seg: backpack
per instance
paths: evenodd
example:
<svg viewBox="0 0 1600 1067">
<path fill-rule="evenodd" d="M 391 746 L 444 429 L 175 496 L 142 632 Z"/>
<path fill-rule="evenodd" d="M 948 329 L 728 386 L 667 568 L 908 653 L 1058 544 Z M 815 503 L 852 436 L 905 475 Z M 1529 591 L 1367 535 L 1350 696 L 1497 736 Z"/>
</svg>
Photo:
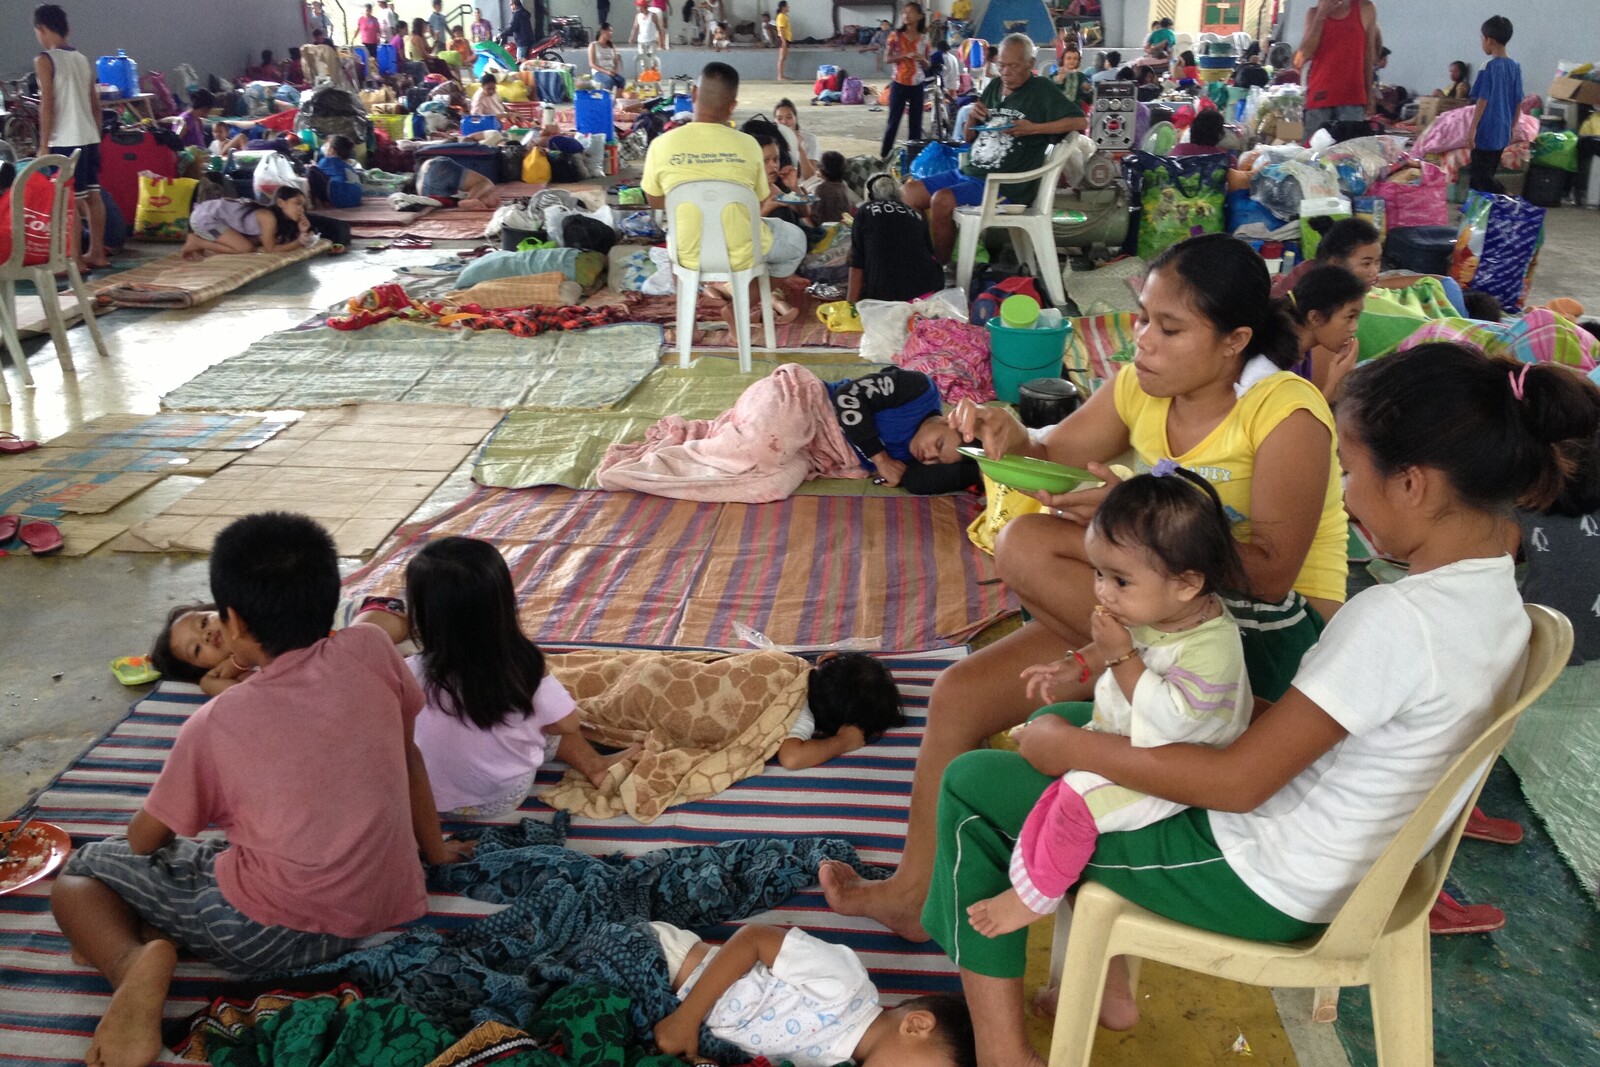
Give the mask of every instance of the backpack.
<svg viewBox="0 0 1600 1067">
<path fill-rule="evenodd" d="M 864 86 L 861 79 L 853 77 L 845 78 L 841 92 L 841 104 L 858 105 L 864 103 Z"/>
<path fill-rule="evenodd" d="M 561 223 L 560 242 L 562 246 L 607 254 L 618 241 L 617 232 L 609 225 L 598 219 L 575 213 L 565 217 Z"/>
<path fill-rule="evenodd" d="M 364 116 L 365 111 L 358 96 L 351 91 L 331 86 L 325 86 L 310 93 L 301 103 L 301 117 L 315 117 L 320 118 Z"/>
<path fill-rule="evenodd" d="M 169 87 L 163 74 L 155 71 L 148 71 L 144 75 L 145 90 L 153 95 L 153 110 L 157 118 L 163 118 L 178 114 L 179 110 L 175 96 Z"/>
</svg>

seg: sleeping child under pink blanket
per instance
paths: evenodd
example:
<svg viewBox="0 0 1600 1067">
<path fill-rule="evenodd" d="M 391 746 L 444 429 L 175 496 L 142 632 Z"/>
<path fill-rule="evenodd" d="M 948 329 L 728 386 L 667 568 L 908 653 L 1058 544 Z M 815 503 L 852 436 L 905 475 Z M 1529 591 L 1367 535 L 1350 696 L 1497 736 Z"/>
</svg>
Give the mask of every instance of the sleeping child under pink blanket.
<svg viewBox="0 0 1600 1067">
<path fill-rule="evenodd" d="M 976 465 L 955 451 L 960 442 L 943 417 L 938 389 L 925 374 L 892 367 L 857 379 L 826 383 L 804 367 L 788 363 L 747 389 L 732 409 L 713 420 L 688 420 L 670 415 L 648 430 L 644 441 L 612 445 L 602 462 L 597 479 L 603 488 L 709 502 L 766 502 L 785 499 L 809 478 L 872 478 L 880 484 L 903 487 L 914 493 L 956 492 L 978 481 Z"/>
</svg>

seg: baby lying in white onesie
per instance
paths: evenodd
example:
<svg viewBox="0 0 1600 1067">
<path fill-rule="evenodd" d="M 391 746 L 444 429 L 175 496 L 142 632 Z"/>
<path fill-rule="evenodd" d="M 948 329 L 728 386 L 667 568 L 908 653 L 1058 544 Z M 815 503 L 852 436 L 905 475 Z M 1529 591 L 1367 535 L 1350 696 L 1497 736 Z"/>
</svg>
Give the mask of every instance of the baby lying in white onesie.
<svg viewBox="0 0 1600 1067">
<path fill-rule="evenodd" d="M 749 925 L 740 928 L 722 947 L 712 947 L 692 933 L 661 922 L 652 922 L 682 1004 L 654 1028 L 659 1050 L 695 1060 L 701 1023 L 719 1038 L 773 1062 L 789 1060 L 797 1067 L 829 1067 L 846 1061 L 890 1067 L 976 1067 L 976 1056 L 968 1007 L 961 998 L 947 995 L 916 998 L 885 1010 L 863 964 L 852 950 L 822 941 L 797 928 Z"/>
</svg>

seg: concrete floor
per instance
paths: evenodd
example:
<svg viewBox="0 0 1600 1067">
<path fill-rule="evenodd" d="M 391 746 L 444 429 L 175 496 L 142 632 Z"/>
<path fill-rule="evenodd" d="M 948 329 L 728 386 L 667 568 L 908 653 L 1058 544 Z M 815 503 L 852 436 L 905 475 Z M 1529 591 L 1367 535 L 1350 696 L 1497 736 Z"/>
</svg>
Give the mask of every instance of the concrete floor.
<svg viewBox="0 0 1600 1067">
<path fill-rule="evenodd" d="M 116 656 L 146 651 L 159 621 L 172 604 L 207 596 L 206 560 L 201 557 L 111 553 L 103 550 L 82 558 L 34 559 L 24 554 L 0 560 L 0 815 L 21 806 L 121 717 L 135 695 L 112 678 L 107 665 Z M 20 389 L 13 369 L 6 368 L 14 402 L 0 409 L 0 429 L 45 441 L 106 413 L 158 411 L 159 396 L 267 334 L 290 326 L 388 276 L 402 263 L 435 261 L 440 251 L 366 253 L 358 249 L 342 257 L 318 259 L 247 287 L 202 310 L 158 312 L 120 310 L 102 319 L 111 357 L 97 357 L 81 327 L 69 332 L 79 373 L 62 375 L 46 338 L 28 344 L 37 389 Z M 1600 310 L 1600 212 L 1569 207 L 1552 212 L 1531 295 L 1534 303 L 1563 295 L 1578 298 L 1594 313 Z M 809 107 L 808 84 L 750 83 L 745 86 L 739 118 L 770 110 L 781 96 L 795 95 L 804 127 L 847 155 L 874 151 L 884 115 L 859 107 Z M 1301 1026 L 1293 1018 L 1304 1010 L 1284 1007 L 1301 1064 L 1331 1067 L 1347 1062 L 1330 1029 Z M 123 505 L 135 520 L 155 513 L 194 484 L 190 479 L 172 478 Z M 461 498 L 470 484 L 465 466 L 423 507 L 431 513 Z"/>
</svg>

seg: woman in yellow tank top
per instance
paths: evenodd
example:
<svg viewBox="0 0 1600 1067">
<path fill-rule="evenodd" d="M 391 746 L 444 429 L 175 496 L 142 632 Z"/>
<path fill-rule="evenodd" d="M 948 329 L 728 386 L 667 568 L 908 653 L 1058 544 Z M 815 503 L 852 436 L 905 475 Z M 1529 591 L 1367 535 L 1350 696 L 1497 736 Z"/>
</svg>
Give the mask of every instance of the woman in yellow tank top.
<svg viewBox="0 0 1600 1067">
<path fill-rule="evenodd" d="M 1248 598 L 1226 602 L 1241 628 L 1253 691 L 1271 701 L 1285 692 L 1301 658 L 1345 598 L 1347 532 L 1331 411 L 1315 385 L 1285 370 L 1300 357 L 1293 328 L 1272 300 L 1266 263 L 1247 244 L 1229 235 L 1205 235 L 1175 245 L 1152 263 L 1143 288 L 1135 362 L 1037 443 L 1008 411 L 961 402 L 950 421 L 994 456 L 1020 453 L 1090 470 L 1110 482 L 1116 478 L 1105 465 L 1131 451 L 1141 471 L 1167 457 L 1209 479 L 1228 511 L 1252 588 Z M 994 553 L 1001 575 L 1033 617 L 1022 628 L 945 670 L 934 689 L 914 782 L 905 853 L 894 877 L 878 884 L 853 880 L 832 868 L 822 886 L 834 910 L 873 918 L 906 935 L 917 935 L 933 859 L 938 782 L 950 760 L 992 734 L 1022 722 L 1034 710 L 1020 673 L 1029 666 L 1058 660 L 1088 643 L 1094 579 L 1083 550 L 1083 530 L 1107 491 L 1098 489 L 1041 498 L 1055 512 L 1021 516 L 1001 530 Z M 1089 700 L 1089 686 L 1065 699 Z"/>
</svg>

